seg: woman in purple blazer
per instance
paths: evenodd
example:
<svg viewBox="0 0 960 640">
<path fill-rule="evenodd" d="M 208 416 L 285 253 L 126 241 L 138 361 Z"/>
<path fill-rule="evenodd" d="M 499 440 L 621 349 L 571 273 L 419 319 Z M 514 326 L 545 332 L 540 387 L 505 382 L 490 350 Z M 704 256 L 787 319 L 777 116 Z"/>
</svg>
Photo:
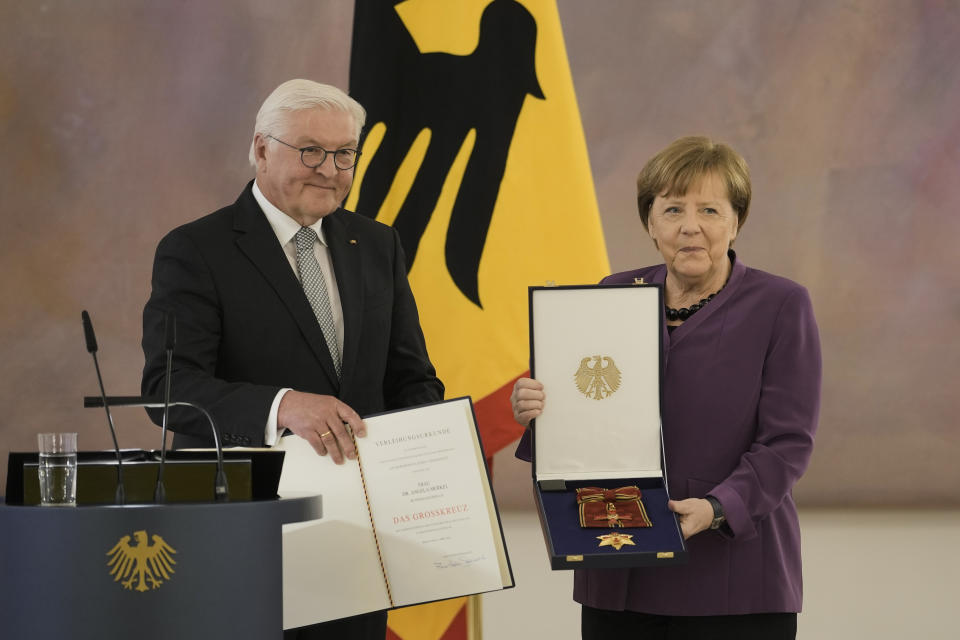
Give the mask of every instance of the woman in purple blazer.
<svg viewBox="0 0 960 640">
<path fill-rule="evenodd" d="M 748 214 L 751 192 L 749 171 L 743 158 L 729 147 L 698 136 L 678 139 L 648 162 L 638 177 L 638 204 L 641 221 L 664 259 L 664 264 L 611 275 L 601 283 L 631 283 L 636 278 L 664 286 L 665 316 L 662 425 L 672 510 L 677 514 L 689 553 L 688 565 L 656 568 L 575 571 L 574 599 L 582 604 L 582 638 L 702 639 L 770 640 L 796 637 L 796 615 L 802 604 L 800 530 L 791 490 L 810 462 L 819 409 L 821 370 L 819 337 L 807 289 L 789 280 L 744 266 L 731 247 Z M 511 398 L 515 419 L 524 426 L 546 410 L 544 387 L 532 378 L 517 381 Z M 517 450 L 518 457 L 531 459 L 529 429 Z"/>
</svg>

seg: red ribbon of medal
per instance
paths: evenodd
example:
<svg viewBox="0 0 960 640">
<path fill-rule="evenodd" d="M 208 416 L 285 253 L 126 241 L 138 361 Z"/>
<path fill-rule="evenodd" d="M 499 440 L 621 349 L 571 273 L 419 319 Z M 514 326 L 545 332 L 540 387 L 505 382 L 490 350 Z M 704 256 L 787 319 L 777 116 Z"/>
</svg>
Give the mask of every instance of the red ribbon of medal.
<svg viewBox="0 0 960 640">
<path fill-rule="evenodd" d="M 627 486 L 614 489 L 607 489 L 596 487 L 585 487 L 576 489 L 580 526 L 586 528 L 612 528 L 629 527 L 634 528 L 651 527 L 652 525 L 641 499 L 642 493 L 637 486 Z"/>
</svg>

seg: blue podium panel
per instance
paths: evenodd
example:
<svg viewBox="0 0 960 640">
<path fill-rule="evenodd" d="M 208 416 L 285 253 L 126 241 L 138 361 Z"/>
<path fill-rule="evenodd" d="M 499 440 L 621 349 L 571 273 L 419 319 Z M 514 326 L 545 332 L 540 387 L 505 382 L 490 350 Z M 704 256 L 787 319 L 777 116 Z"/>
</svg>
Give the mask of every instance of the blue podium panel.
<svg viewBox="0 0 960 640">
<path fill-rule="evenodd" d="M 65 639 L 137 638 L 142 639 L 196 638 L 240 640 L 282 637 L 282 559 L 281 524 L 320 518 L 320 496 L 240 503 L 172 505 L 145 505 L 60 508 L 0 504 L 0 615 L 4 638 Z"/>
</svg>

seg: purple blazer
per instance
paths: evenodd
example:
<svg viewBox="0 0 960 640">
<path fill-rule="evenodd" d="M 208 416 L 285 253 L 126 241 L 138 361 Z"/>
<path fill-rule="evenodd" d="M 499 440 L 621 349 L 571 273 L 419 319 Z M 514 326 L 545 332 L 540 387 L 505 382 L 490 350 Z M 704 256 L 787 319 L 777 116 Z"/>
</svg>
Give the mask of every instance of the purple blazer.
<svg viewBox="0 0 960 640">
<path fill-rule="evenodd" d="M 591 607 L 666 615 L 725 615 L 772 612 L 800 612 L 802 603 L 800 530 L 792 489 L 807 467 L 811 455 L 820 405 L 821 361 L 819 337 L 807 289 L 786 279 L 744 266 L 731 251 L 733 267 L 726 287 L 708 304 L 670 334 L 665 329 L 662 420 L 668 487 L 673 500 L 712 495 L 722 503 L 731 531 L 703 531 L 686 541 L 690 562 L 683 566 L 613 570 L 576 570 L 573 599 Z M 636 276 L 660 285 L 665 282 L 666 268 L 663 264 L 608 276 L 602 284 L 631 283 Z M 516 456 L 527 460 L 531 458 L 529 431 L 520 442 Z"/>
</svg>

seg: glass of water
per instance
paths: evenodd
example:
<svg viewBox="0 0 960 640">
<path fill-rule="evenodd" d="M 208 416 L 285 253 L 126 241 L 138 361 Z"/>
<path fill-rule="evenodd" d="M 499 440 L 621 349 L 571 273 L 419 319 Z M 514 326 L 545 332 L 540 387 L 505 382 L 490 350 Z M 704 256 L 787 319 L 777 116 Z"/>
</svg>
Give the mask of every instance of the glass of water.
<svg viewBox="0 0 960 640">
<path fill-rule="evenodd" d="M 39 459 L 39 477 L 41 506 L 76 506 L 77 433 L 42 433 L 38 435 Z"/>
</svg>

